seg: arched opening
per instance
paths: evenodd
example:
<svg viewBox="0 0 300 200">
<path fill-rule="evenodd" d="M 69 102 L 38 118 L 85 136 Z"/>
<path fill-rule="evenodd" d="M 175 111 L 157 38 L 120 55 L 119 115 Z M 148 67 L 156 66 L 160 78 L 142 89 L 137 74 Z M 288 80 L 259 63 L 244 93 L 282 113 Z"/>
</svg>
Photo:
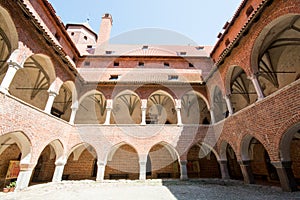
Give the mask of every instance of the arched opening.
<svg viewBox="0 0 300 200">
<path fill-rule="evenodd" d="M 224 143 L 223 146 L 225 150 L 227 162 L 227 166 L 229 175 L 231 179 L 239 180 L 243 180 L 243 176 L 239 163 L 238 163 L 236 155 L 232 147 L 228 143 Z"/>
<path fill-rule="evenodd" d="M 155 92 L 148 98 L 147 104 L 146 121 L 147 124 L 175 124 L 177 123 L 177 119 L 174 101 L 172 97 L 167 93 L 163 91 L 160 90 Z"/>
<path fill-rule="evenodd" d="M 127 144 L 122 143 L 113 147 L 108 155 L 107 164 L 105 168 L 105 174 L 104 178 L 107 179 L 130 179 L 132 180 L 139 179 L 139 158 L 136 150 L 131 146 Z"/>
<path fill-rule="evenodd" d="M 128 90 L 122 92 L 115 97 L 113 101 L 113 123 L 118 124 L 139 124 L 141 121 L 141 102 L 139 96 L 133 92 Z"/>
<path fill-rule="evenodd" d="M 214 88 L 212 100 L 213 102 L 213 111 L 216 122 L 218 122 L 222 120 L 227 117 L 228 117 L 229 114 L 228 111 L 226 104 L 226 103 L 223 97 L 222 92 L 218 86 L 217 86 Z"/>
<path fill-rule="evenodd" d="M 210 112 L 207 105 L 207 101 L 205 101 L 203 96 L 200 96 L 200 94 L 196 92 L 192 91 L 183 95 L 181 99 L 181 107 L 182 105 L 181 112 L 182 120 L 183 124 L 209 124 L 211 123 L 211 119 Z"/>
<path fill-rule="evenodd" d="M 7 185 L 11 182 L 16 180 L 18 176 L 19 170 L 17 170 L 20 163 L 25 164 L 30 162 L 31 154 L 31 146 L 30 142 L 26 136 L 23 133 L 19 132 L 12 132 L 14 133 L 10 133 L 0 136 L 0 187 L 4 187 Z M 12 173 L 10 170 L 10 176 L 7 177 L 8 173 L 8 170 L 10 165 L 17 165 Z"/>
<path fill-rule="evenodd" d="M 101 92 L 94 90 L 87 93 L 80 98 L 79 102 L 79 106 L 75 119 L 75 124 L 102 124 L 105 122 L 106 112 L 106 98 Z"/>
<path fill-rule="evenodd" d="M 16 74 L 13 79 L 9 89 L 9 93 L 24 101 L 40 109 L 44 109 L 48 99 L 49 95 L 47 91 L 52 83 L 53 83 L 56 77 L 54 67 L 49 57 L 41 54 L 37 54 L 32 56 L 28 58 L 24 64 L 24 68 L 18 70 Z"/>
<path fill-rule="evenodd" d="M 290 127 L 287 131 L 283 136 L 280 142 L 280 154 L 282 162 L 290 162 L 291 166 L 291 175 L 287 178 L 291 179 L 295 179 L 289 181 L 297 184 L 299 190 L 300 188 L 300 153 L 299 155 L 300 149 L 300 125 L 299 121 L 298 123 Z"/>
<path fill-rule="evenodd" d="M 230 88 L 230 98 L 232 106 L 234 112 L 236 112 L 240 110 L 257 101 L 257 94 L 253 85 L 251 81 L 247 78 L 247 74 L 245 72 L 241 67 L 235 66 L 230 69 L 228 73 L 227 79 L 231 81 L 227 83 Z"/>
<path fill-rule="evenodd" d="M 72 94 L 75 89 L 75 86 L 73 82 L 72 81 L 68 81 L 64 83 L 63 84 L 60 88 L 59 93 L 56 97 L 53 104 L 51 111 L 51 114 L 60 118 L 66 121 L 70 121 L 69 120 L 71 113 L 72 98 Z"/>
<path fill-rule="evenodd" d="M 0 22 L 1 20 L 0 29 L 0 83 L 1 83 L 3 79 L 8 67 L 7 62 L 11 54 L 18 46 L 18 37 L 16 29 L 12 20 L 9 14 L 4 8 L 0 6 Z"/>
<path fill-rule="evenodd" d="M 214 153 L 207 146 L 203 145 L 195 145 L 190 148 L 190 149 L 187 155 L 187 167 L 188 177 L 191 178 L 221 178 L 221 174 L 219 164 L 217 159 Z"/>
<path fill-rule="evenodd" d="M 243 139 L 242 146 L 242 158 L 245 160 L 251 160 L 250 164 L 255 183 L 259 184 L 272 185 L 279 185 L 279 179 L 276 168 L 272 165 L 269 155 L 265 148 L 261 142 L 255 138 L 249 135 L 248 135 Z"/>
<path fill-rule="evenodd" d="M 300 57 L 299 53 L 300 49 L 300 15 L 293 15 L 289 15 L 283 16 L 275 20 L 265 27 L 255 43 L 256 47 L 254 48 L 259 52 L 257 53 L 254 52 L 252 60 L 258 65 L 258 69 L 259 81 L 261 85 L 264 95 L 267 96 L 300 78 Z"/>
<path fill-rule="evenodd" d="M 180 177 L 180 169 L 178 160 L 178 156 L 176 150 L 169 145 L 164 143 L 154 145 L 150 150 L 148 155 L 151 161 L 151 175 L 147 176 L 147 178 L 154 179 L 178 178 Z"/>
<path fill-rule="evenodd" d="M 84 143 L 79 145 L 78 145 L 73 148 L 72 149 L 69 155 L 66 165 L 65 165 L 62 179 L 65 180 L 86 180 L 84 179 L 92 180 L 96 180 L 97 170 L 97 155 L 96 151 L 91 145 Z"/>
</svg>

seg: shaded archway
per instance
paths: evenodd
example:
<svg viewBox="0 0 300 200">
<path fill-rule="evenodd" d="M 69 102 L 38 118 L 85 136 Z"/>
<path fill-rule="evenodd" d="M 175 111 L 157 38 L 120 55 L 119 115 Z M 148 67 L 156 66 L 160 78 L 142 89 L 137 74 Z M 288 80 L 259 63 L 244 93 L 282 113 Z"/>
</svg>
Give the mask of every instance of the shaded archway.
<svg viewBox="0 0 300 200">
<path fill-rule="evenodd" d="M 6 72 L 8 67 L 7 62 L 11 54 L 14 50 L 18 48 L 18 36 L 17 31 L 13 22 L 9 14 L 4 8 L 0 6 L 0 22 L 1 20 L 0 29 L 0 83 L 1 83 Z"/>
<path fill-rule="evenodd" d="M 75 124 L 102 124 L 105 122 L 106 112 L 106 99 L 104 95 L 100 92 L 96 90 L 92 90 L 83 95 L 79 100 L 79 106 L 75 119 Z"/>
<path fill-rule="evenodd" d="M 68 81 L 64 83 L 63 84 L 60 88 L 59 93 L 56 97 L 53 104 L 51 111 L 51 115 L 52 114 L 60 118 L 66 120 L 64 121 L 69 121 L 71 113 L 71 108 L 73 96 L 72 95 L 74 91 L 76 89 L 73 81 Z"/>
<path fill-rule="evenodd" d="M 180 168 L 178 160 L 178 154 L 174 148 L 168 144 L 163 142 L 153 146 L 150 150 L 148 156 L 149 154 L 149 160 L 151 160 L 151 173 L 148 172 L 149 176 L 146 177 L 152 179 L 160 178 L 158 179 L 173 178 L 179 178 L 180 176 Z"/>
<path fill-rule="evenodd" d="M 62 160 L 64 152 L 62 144 L 59 140 L 54 140 L 45 147 L 42 152 L 41 152 L 36 165 L 33 171 L 30 183 L 31 185 L 39 183 L 51 182 L 54 174 L 55 168 L 56 167 L 55 162 L 58 160 Z"/>
<path fill-rule="evenodd" d="M 160 90 L 158 90 L 150 95 L 147 102 L 146 123 L 149 124 L 175 124 L 177 123 L 177 119 L 174 100 L 171 95 L 170 96 L 167 92 Z"/>
<path fill-rule="evenodd" d="M 128 90 L 125 90 L 116 96 L 113 101 L 113 123 L 118 124 L 139 124 L 141 121 L 141 101 L 138 95 L 132 91 Z"/>
<path fill-rule="evenodd" d="M 246 73 L 242 68 L 238 66 L 235 66 L 230 68 L 227 74 L 226 79 L 226 85 L 227 89 L 230 95 L 230 98 L 232 106 L 234 112 L 236 112 L 240 110 L 257 101 L 257 94 L 251 80 L 249 79 L 248 78 Z"/>
<path fill-rule="evenodd" d="M 239 180 L 243 180 L 243 175 L 240 166 L 240 164 L 238 163 L 236 155 L 231 145 L 224 141 L 221 144 L 220 155 L 221 153 L 221 159 L 227 161 L 227 167 L 229 175 L 231 179 Z"/>
<path fill-rule="evenodd" d="M 121 143 L 111 148 L 110 152 L 107 159 L 107 163 L 105 169 L 105 174 L 104 178 L 107 179 L 130 179 L 132 180 L 139 179 L 139 158 L 137 152 L 133 147 L 128 144 L 124 143 Z"/>
<path fill-rule="evenodd" d="M 84 179 L 94 180 L 96 179 L 97 171 L 97 154 L 95 148 L 90 145 L 86 143 L 82 143 L 73 147 L 69 154 L 67 162 L 64 168 L 63 176 L 63 180 L 86 180 Z"/>
<path fill-rule="evenodd" d="M 215 154 L 208 146 L 200 144 L 199 144 L 192 146 L 188 152 L 187 157 L 187 167 L 188 177 L 191 178 L 221 178 L 221 174 L 219 164 L 217 158 Z"/>
<path fill-rule="evenodd" d="M 37 54 L 27 58 L 24 64 L 24 68 L 19 69 L 13 79 L 9 89 L 9 93 L 24 101 L 40 109 L 44 109 L 48 99 L 49 93 L 48 95 L 48 90 L 50 86 L 55 80 L 56 77 L 54 67 L 51 60 L 48 56 L 41 54 Z"/>
<path fill-rule="evenodd" d="M 272 164 L 269 156 L 268 153 L 262 143 L 251 135 L 246 135 L 243 139 L 242 141 L 241 154 L 243 160 L 249 160 L 250 162 L 251 169 L 254 179 L 255 183 L 260 184 L 275 185 L 279 185 L 279 178 L 276 169 Z"/>
<path fill-rule="evenodd" d="M 182 120 L 183 124 L 210 124 L 211 120 L 211 118 L 207 100 L 204 96 L 199 93 L 194 91 L 190 91 L 182 96 L 181 101 L 181 107 L 182 105 L 181 112 Z"/>
<path fill-rule="evenodd" d="M 269 95 L 300 78 L 300 57 L 299 53 L 300 49 L 300 15 L 289 14 L 278 18 L 273 21 L 263 29 L 256 41 L 252 55 L 252 62 L 258 67 L 253 69 L 255 70 L 259 76 L 259 80 L 262 89 L 265 96 Z"/>
<path fill-rule="evenodd" d="M 6 179 L 7 171 L 11 161 L 18 161 L 23 164 L 27 164 L 30 162 L 31 156 L 31 144 L 28 138 L 21 132 L 11 132 L 13 133 L 8 133 L 1 136 L 0 137 L 0 187 L 3 187 L 7 185 L 10 181 L 14 181 L 18 177 L 16 177 L 12 179 Z"/>
<path fill-rule="evenodd" d="M 300 188 L 300 153 L 299 155 L 300 149 L 300 122 L 299 122 L 289 128 L 283 136 L 280 142 L 280 149 L 279 149 L 282 163 L 283 161 L 288 166 L 285 170 L 293 169 L 287 173 L 290 175 L 287 178 L 292 179 L 288 181 L 292 183 L 296 183 L 299 190 Z"/>
</svg>

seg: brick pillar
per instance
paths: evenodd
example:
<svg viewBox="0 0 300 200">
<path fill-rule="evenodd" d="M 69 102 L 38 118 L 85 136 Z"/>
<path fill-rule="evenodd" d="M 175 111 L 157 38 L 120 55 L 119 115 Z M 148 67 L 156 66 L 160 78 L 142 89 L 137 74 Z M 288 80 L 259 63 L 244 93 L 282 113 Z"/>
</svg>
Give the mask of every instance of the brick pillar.
<svg viewBox="0 0 300 200">
<path fill-rule="evenodd" d="M 31 179 L 32 174 L 34 167 L 29 167 L 29 164 L 20 164 L 20 170 L 17 180 L 16 185 L 16 189 L 17 191 L 27 188 Z"/>
<path fill-rule="evenodd" d="M 233 114 L 233 110 L 230 98 L 230 95 L 225 95 L 224 97 L 227 107 L 227 108 L 229 112 L 229 116 L 231 116 Z"/>
<path fill-rule="evenodd" d="M 230 179 L 230 176 L 228 170 L 227 160 L 220 160 L 218 161 L 219 163 L 222 177 L 222 179 Z"/>
<path fill-rule="evenodd" d="M 188 179 L 187 170 L 187 160 L 181 160 L 180 163 L 180 180 L 186 180 Z"/>
<path fill-rule="evenodd" d="M 9 94 L 9 87 L 17 71 L 22 68 L 22 67 L 17 64 L 18 63 L 9 62 L 8 65 L 8 69 L 0 86 L 0 92 L 4 93 L 5 94 Z"/>
<path fill-rule="evenodd" d="M 256 94 L 257 92 L 258 100 L 260 100 L 264 98 L 264 94 L 263 93 L 260 85 L 257 79 L 257 76 L 255 75 L 253 75 L 250 77 L 249 78 L 252 82 L 255 88 Z"/>
<path fill-rule="evenodd" d="M 102 181 L 104 180 L 105 170 L 106 164 L 107 163 L 98 161 L 97 164 L 98 169 L 97 170 L 97 174 L 96 181 Z"/>
<path fill-rule="evenodd" d="M 292 163 L 291 161 L 284 161 L 280 162 L 273 162 L 272 163 L 275 167 L 281 183 L 282 190 L 288 192 L 297 191 L 297 184 L 295 180 L 293 172 L 291 167 Z"/>
<path fill-rule="evenodd" d="M 111 99 L 107 99 L 106 112 L 107 110 L 106 115 L 106 119 L 104 124 L 106 125 L 110 125 L 110 122 L 111 112 L 113 104 L 113 100 Z"/>
<path fill-rule="evenodd" d="M 141 100 L 142 106 L 141 104 L 142 118 L 141 125 L 146 125 L 146 117 L 147 103 L 147 99 L 143 99 Z"/>
<path fill-rule="evenodd" d="M 66 165 L 66 161 L 64 160 L 62 161 L 56 161 L 55 164 L 56 165 L 52 180 L 52 182 L 61 182 L 63 174 L 65 163 Z"/>
<path fill-rule="evenodd" d="M 242 173 L 244 178 L 244 182 L 247 184 L 254 184 L 254 178 L 250 164 L 251 161 L 249 160 L 245 161 L 238 161 L 240 165 Z"/>
<path fill-rule="evenodd" d="M 179 99 L 175 99 L 176 105 L 175 106 L 177 114 L 177 124 L 178 126 L 182 126 L 183 124 L 182 125 L 181 110 L 181 100 Z"/>
<path fill-rule="evenodd" d="M 78 101 L 76 101 L 72 104 L 71 108 L 72 110 L 69 122 L 70 124 L 74 124 L 76 115 L 79 105 L 78 106 Z"/>
<path fill-rule="evenodd" d="M 49 94 L 48 98 L 47 103 L 44 110 L 45 112 L 50 114 L 51 112 L 52 107 L 56 96 L 57 96 L 57 93 L 54 91 L 49 90 L 48 92 Z"/>
</svg>

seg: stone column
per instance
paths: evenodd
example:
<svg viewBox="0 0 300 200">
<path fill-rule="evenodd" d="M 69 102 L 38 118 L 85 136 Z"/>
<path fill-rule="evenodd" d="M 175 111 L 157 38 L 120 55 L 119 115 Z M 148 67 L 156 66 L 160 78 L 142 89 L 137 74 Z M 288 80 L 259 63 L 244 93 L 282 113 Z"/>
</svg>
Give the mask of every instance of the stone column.
<svg viewBox="0 0 300 200">
<path fill-rule="evenodd" d="M 278 162 L 272 162 L 272 163 L 275 167 L 281 184 L 282 190 L 288 192 L 297 191 L 297 184 L 295 180 L 291 165 L 293 163 L 290 161 L 284 161 L 280 162 L 280 161 Z"/>
<path fill-rule="evenodd" d="M 175 99 L 175 105 L 176 103 L 175 107 L 177 115 L 177 124 L 178 126 L 182 126 L 183 124 L 182 125 L 181 110 L 181 100 L 179 99 Z"/>
<path fill-rule="evenodd" d="M 187 170 L 187 161 L 185 160 L 181 160 L 180 163 L 180 180 L 186 180 L 188 179 Z"/>
<path fill-rule="evenodd" d="M 48 90 L 49 96 L 47 102 L 47 103 L 44 110 L 45 112 L 50 114 L 51 112 L 52 107 L 56 96 L 57 96 L 57 93 L 54 91 L 49 90 L 49 92 Z"/>
<path fill-rule="evenodd" d="M 72 110 L 69 121 L 70 124 L 74 124 L 76 115 L 79 105 L 78 106 L 78 101 L 76 101 L 72 104 L 71 108 Z"/>
<path fill-rule="evenodd" d="M 113 103 L 113 100 L 111 99 L 107 99 L 106 112 L 106 119 L 104 125 L 110 125 L 110 120 Z"/>
<path fill-rule="evenodd" d="M 142 106 L 141 104 L 142 118 L 141 125 L 146 125 L 146 117 L 147 103 L 147 99 L 143 99 L 141 100 Z"/>
<path fill-rule="evenodd" d="M 143 154 L 139 155 L 139 170 L 140 168 L 139 175 L 139 180 L 144 180 L 142 181 L 146 180 L 146 172 L 147 168 L 146 170 L 147 158 L 147 154 Z"/>
<path fill-rule="evenodd" d="M 255 88 L 256 94 L 257 92 L 258 100 L 260 100 L 264 98 L 264 95 L 262 91 L 261 87 L 259 83 L 256 75 L 253 75 L 250 77 L 249 78 L 252 82 Z"/>
<path fill-rule="evenodd" d="M 215 124 L 216 122 L 215 117 L 212 106 L 209 111 L 210 111 L 211 119 L 211 124 Z"/>
<path fill-rule="evenodd" d="M 56 165 L 52 180 L 52 182 L 61 182 L 62 180 L 63 173 L 65 164 L 66 164 L 66 161 L 56 161 L 55 164 Z"/>
<path fill-rule="evenodd" d="M 9 94 L 9 87 L 17 71 L 22 68 L 22 67 L 17 64 L 18 63 L 9 62 L 8 65 L 8 69 L 0 86 L 0 92 L 3 92 L 5 94 Z"/>
<path fill-rule="evenodd" d="M 233 110 L 232 105 L 230 99 L 230 95 L 225 95 L 224 98 L 226 102 L 227 108 L 229 112 L 229 116 L 231 116 L 233 114 Z"/>
<path fill-rule="evenodd" d="M 222 179 L 230 179 L 230 176 L 228 170 L 227 160 L 220 160 L 218 161 L 220 165 L 220 169 L 222 177 Z"/>
<path fill-rule="evenodd" d="M 97 174 L 96 181 L 103 181 L 104 179 L 105 171 L 106 163 L 104 162 L 99 162 L 101 161 L 97 162 L 97 168 L 98 166 L 97 170 Z"/>
<path fill-rule="evenodd" d="M 16 189 L 17 191 L 27 188 L 31 179 L 32 173 L 34 168 L 33 167 L 29 167 L 29 165 L 32 166 L 29 164 L 20 164 L 20 170 L 17 180 L 16 185 Z"/>
<path fill-rule="evenodd" d="M 253 184 L 254 182 L 254 178 L 250 164 L 251 161 L 249 160 L 245 161 L 238 161 L 240 165 L 242 173 L 244 178 L 244 182 L 247 184 Z"/>
</svg>

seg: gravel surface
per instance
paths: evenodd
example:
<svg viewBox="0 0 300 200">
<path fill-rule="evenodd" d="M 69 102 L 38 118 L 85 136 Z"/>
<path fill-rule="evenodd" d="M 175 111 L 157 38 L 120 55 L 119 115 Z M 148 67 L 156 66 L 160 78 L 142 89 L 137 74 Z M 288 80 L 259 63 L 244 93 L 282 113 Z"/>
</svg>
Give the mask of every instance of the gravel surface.
<svg viewBox="0 0 300 200">
<path fill-rule="evenodd" d="M 289 200 L 300 200 L 300 192 L 287 193 L 281 191 L 280 187 L 274 187 L 254 185 L 245 185 L 239 181 L 226 180 L 228 181 L 209 179 L 203 179 L 199 180 L 182 181 L 172 180 L 147 180 L 146 182 L 121 180 L 117 181 L 105 181 L 101 183 L 93 181 L 63 181 L 60 183 L 49 183 L 32 186 L 22 191 L 6 193 L 0 193 L 0 200 L 68 200 L 99 199 L 103 200 L 128 199 L 143 199 L 168 200 L 176 199 L 183 200 L 194 200 L 199 199 L 203 200 L 220 199 L 230 199 L 269 200 L 267 199 L 274 200 L 280 199 Z"/>
</svg>

